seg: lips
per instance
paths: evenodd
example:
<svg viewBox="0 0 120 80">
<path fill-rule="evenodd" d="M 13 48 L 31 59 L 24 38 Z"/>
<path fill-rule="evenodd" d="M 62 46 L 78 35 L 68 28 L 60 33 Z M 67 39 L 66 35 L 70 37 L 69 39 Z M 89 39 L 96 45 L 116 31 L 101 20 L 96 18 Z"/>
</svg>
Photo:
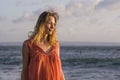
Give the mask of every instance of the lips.
<svg viewBox="0 0 120 80">
<path fill-rule="evenodd" d="M 49 31 L 50 32 L 51 32 L 50 28 Z"/>
<path fill-rule="evenodd" d="M 52 30 L 53 29 L 49 29 L 50 33 Z"/>
</svg>

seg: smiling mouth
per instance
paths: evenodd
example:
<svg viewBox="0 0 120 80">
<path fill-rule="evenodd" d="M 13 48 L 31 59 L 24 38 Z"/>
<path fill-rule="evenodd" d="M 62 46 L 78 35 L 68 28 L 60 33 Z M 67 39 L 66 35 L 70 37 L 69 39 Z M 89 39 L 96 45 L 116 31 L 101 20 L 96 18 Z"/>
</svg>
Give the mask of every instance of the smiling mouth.
<svg viewBox="0 0 120 80">
<path fill-rule="evenodd" d="M 49 31 L 50 32 L 51 32 L 50 28 Z"/>
<path fill-rule="evenodd" d="M 52 30 L 51 29 L 47 30 L 50 32 L 48 33 L 52 33 Z"/>
</svg>

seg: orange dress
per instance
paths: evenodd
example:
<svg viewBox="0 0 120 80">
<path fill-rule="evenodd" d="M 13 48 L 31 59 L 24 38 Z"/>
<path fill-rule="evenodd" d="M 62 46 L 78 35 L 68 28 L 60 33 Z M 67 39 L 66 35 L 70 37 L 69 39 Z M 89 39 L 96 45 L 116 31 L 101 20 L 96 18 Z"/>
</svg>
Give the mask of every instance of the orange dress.
<svg viewBox="0 0 120 80">
<path fill-rule="evenodd" d="M 38 46 L 34 44 L 31 44 L 29 39 L 27 40 L 26 41 L 26 42 L 29 47 L 30 51 L 29 55 L 30 53 L 30 57 L 28 65 L 28 80 L 63 80 L 63 75 L 61 63 L 60 57 L 58 53 L 59 43 L 57 42 L 48 53 L 44 53 L 46 52 L 41 48 Z"/>
</svg>

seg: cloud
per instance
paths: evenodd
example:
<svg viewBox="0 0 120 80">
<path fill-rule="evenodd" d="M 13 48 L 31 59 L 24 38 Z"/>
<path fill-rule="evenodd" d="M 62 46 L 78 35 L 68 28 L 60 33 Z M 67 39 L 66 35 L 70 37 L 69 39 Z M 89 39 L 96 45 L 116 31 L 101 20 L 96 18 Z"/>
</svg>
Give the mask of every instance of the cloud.
<svg viewBox="0 0 120 80">
<path fill-rule="evenodd" d="M 16 1 L 16 6 L 19 7 L 17 6 L 22 6 L 23 4 L 23 2 L 19 0 Z"/>
<path fill-rule="evenodd" d="M 89 15 L 93 14 L 95 10 L 99 11 L 101 9 L 106 9 L 111 8 L 109 9 L 119 8 L 120 2 L 120 0 L 71 0 L 67 1 L 67 2 L 66 4 L 62 4 L 56 5 L 55 4 L 51 5 L 51 2 L 55 2 L 53 3 L 57 2 L 56 0 L 52 0 L 50 3 L 49 0 L 45 0 L 37 1 L 38 0 L 32 1 L 33 0 L 29 1 L 25 1 L 17 0 L 16 2 L 16 6 L 22 6 L 20 7 L 28 5 L 30 6 L 35 5 L 42 5 L 42 8 L 39 9 L 44 9 L 42 10 L 52 8 L 58 11 L 61 15 L 70 16 L 74 16 L 76 17 Z M 40 3 L 43 3 L 46 2 L 44 5 Z"/>
<path fill-rule="evenodd" d="M 7 18 L 2 16 L 0 16 L 0 21 L 4 21 L 8 19 Z"/>
<path fill-rule="evenodd" d="M 16 0 L 16 4 L 15 2 L 16 6 L 16 7 L 20 7 L 31 6 L 35 6 L 40 5 L 44 3 L 48 3 L 50 1 L 48 0 L 24 0 L 26 1 L 20 0 Z"/>
<path fill-rule="evenodd" d="M 36 15 L 34 13 L 30 12 L 24 12 L 26 13 L 22 13 L 24 14 L 20 17 L 11 21 L 14 23 L 19 23 L 25 21 L 33 21 L 34 20 Z"/>
<path fill-rule="evenodd" d="M 28 6 L 29 5 L 30 6 L 31 1 L 27 1 L 27 0 L 26 1 L 22 1 L 22 0 L 16 0 L 16 7 L 23 7 L 23 6 Z M 27 2 L 26 1 L 27 1 Z"/>
<path fill-rule="evenodd" d="M 113 9 L 111 10 L 115 9 L 119 9 L 120 5 L 120 0 L 104 0 L 100 2 L 96 7 L 98 9 Z"/>
<path fill-rule="evenodd" d="M 88 21 L 88 23 L 92 24 L 93 23 L 98 24 L 102 24 L 102 22 L 105 22 L 104 19 L 105 16 L 111 16 L 110 12 L 104 12 L 103 10 L 103 13 L 100 9 L 104 8 L 108 8 L 108 5 L 111 9 L 115 4 L 119 3 L 119 0 L 69 0 L 68 3 L 64 4 L 54 5 L 50 5 L 49 3 L 38 9 L 31 12 L 27 12 L 23 13 L 23 15 L 22 16 L 18 18 L 13 20 L 14 23 L 17 23 L 25 21 L 30 21 L 35 20 L 35 17 L 39 15 L 40 15 L 40 13 L 44 10 L 53 9 L 58 12 L 63 21 L 67 21 L 67 20 L 75 18 L 81 22 Z M 19 2 L 17 3 L 21 4 L 21 2 Z M 73 20 L 73 22 L 77 22 L 75 21 Z M 110 15 L 105 14 L 107 13 Z"/>
<path fill-rule="evenodd" d="M 24 2 L 19 0 L 16 1 L 16 6 L 22 6 L 20 7 L 27 5 L 31 6 L 32 5 L 38 5 L 39 4 L 40 6 L 42 1 L 47 3 L 43 5 L 42 6 L 42 7 L 35 11 L 32 11 L 32 14 L 35 15 L 39 15 L 42 10 L 47 10 L 51 8 L 51 9 L 55 9 L 60 15 L 64 17 L 67 16 L 72 16 L 77 17 L 89 15 L 92 10 L 91 10 L 93 5 L 94 5 L 101 1 L 102 0 L 71 0 L 67 2 L 69 3 L 63 4 L 56 5 L 56 4 L 51 5 L 49 1 L 48 3 L 47 1 L 49 0 L 42 0 L 40 2 L 36 1 L 27 2 L 29 1 L 26 2 L 25 0 Z M 14 22 L 18 22 L 23 20 L 26 19 L 25 16 L 27 14 L 22 14 L 24 15 L 19 18 L 14 20 L 12 21 Z M 55 4 L 55 2 L 57 1 L 53 0 Z M 29 19 L 28 17 L 27 20 Z"/>
<path fill-rule="evenodd" d="M 69 16 L 79 17 L 82 16 L 88 16 L 94 13 L 95 8 L 99 3 L 103 1 L 104 0 L 68 0 L 70 1 L 66 4 L 64 4 L 56 6 L 55 5 L 56 11 L 57 9 L 60 14 L 62 13 L 62 15 Z"/>
<path fill-rule="evenodd" d="M 65 5 L 64 6 L 64 11 L 67 15 L 76 16 L 74 17 L 87 16 L 94 15 L 97 11 L 97 13 L 101 12 L 101 9 L 105 10 L 103 9 L 105 9 L 109 11 L 112 10 L 119 9 L 120 7 L 120 0 L 71 0 Z"/>
</svg>

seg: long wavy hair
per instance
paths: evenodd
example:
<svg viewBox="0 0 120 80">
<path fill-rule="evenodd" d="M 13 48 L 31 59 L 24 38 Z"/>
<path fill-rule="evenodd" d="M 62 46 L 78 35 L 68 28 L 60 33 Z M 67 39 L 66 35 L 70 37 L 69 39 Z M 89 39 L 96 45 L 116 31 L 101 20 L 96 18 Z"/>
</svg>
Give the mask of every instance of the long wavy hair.
<svg viewBox="0 0 120 80">
<path fill-rule="evenodd" d="M 50 16 L 54 17 L 55 21 L 55 29 L 50 36 L 49 34 L 47 38 L 48 43 L 52 46 L 56 43 L 57 40 L 56 35 L 56 27 L 57 21 L 59 18 L 58 14 L 56 12 L 52 11 L 46 11 L 42 12 L 38 18 L 36 25 L 35 24 L 34 30 L 31 35 L 28 36 L 31 41 L 31 43 L 35 43 L 36 44 L 40 42 L 40 40 L 41 42 L 44 37 L 46 30 L 45 26 L 45 22 L 47 21 Z"/>
</svg>

